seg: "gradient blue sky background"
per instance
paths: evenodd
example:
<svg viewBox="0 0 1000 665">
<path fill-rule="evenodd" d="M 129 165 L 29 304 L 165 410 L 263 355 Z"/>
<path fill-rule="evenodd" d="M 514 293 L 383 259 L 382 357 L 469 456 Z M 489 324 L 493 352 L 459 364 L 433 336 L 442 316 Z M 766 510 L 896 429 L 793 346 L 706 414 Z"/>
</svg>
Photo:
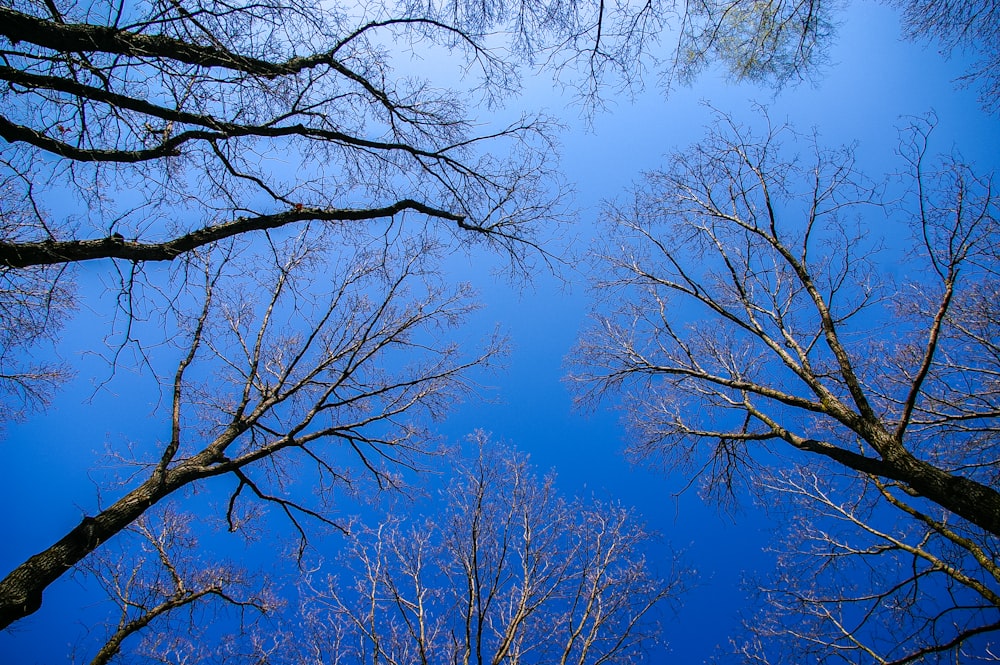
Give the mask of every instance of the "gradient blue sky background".
<svg viewBox="0 0 1000 665">
<path fill-rule="evenodd" d="M 472 280 L 487 307 L 475 317 L 472 339 L 500 322 L 515 347 L 504 372 L 483 379 L 496 387 L 493 402 L 463 404 L 440 429 L 452 441 L 480 427 L 528 452 L 540 470 L 556 470 L 563 493 L 613 497 L 635 507 L 649 525 L 699 572 L 678 613 L 664 616 L 666 648 L 650 660 L 655 663 L 702 663 L 738 631 L 740 616 L 749 610 L 740 580 L 770 570 L 771 558 L 763 551 L 777 526 L 774 519 L 749 501 L 731 515 L 704 504 L 694 491 L 673 497 L 688 481 L 629 466 L 622 456 L 623 433 L 611 408 L 588 414 L 573 410 L 563 362 L 586 322 L 590 298 L 584 276 L 570 270 L 559 278 L 544 273 L 525 288 L 495 278 L 481 255 L 456 255 L 451 262 L 455 278 Z M 813 85 L 803 84 L 777 94 L 747 85 L 731 85 L 709 71 L 692 87 L 675 90 L 666 100 L 653 81 L 636 100 L 617 99 L 587 127 L 567 98 L 557 95 L 546 77 L 530 81 L 525 95 L 512 101 L 513 110 L 544 108 L 566 119 L 569 128 L 563 135 L 562 169 L 577 192 L 579 251 L 583 251 L 600 213 L 600 201 L 618 196 L 645 171 L 660 166 L 666 154 L 701 139 L 712 114 L 703 101 L 748 122 L 754 121 L 753 102 L 766 104 L 774 121 L 788 120 L 801 130 L 815 128 L 826 146 L 857 142 L 858 165 L 875 179 L 900 167 L 894 155 L 901 117 L 935 112 L 939 120 L 932 147 L 941 152 L 956 150 L 983 172 L 1000 167 L 1000 120 L 981 113 L 974 90 L 959 90 L 953 83 L 968 63 L 959 57 L 943 60 L 931 46 L 902 42 L 896 12 L 881 5 L 854 2 L 843 14 L 827 71 Z M 63 334 L 62 354 L 80 369 L 49 411 L 22 424 L 9 425 L 0 442 L 4 481 L 0 485 L 0 505 L 6 506 L 0 565 L 5 571 L 50 544 L 95 506 L 94 487 L 87 474 L 96 450 L 161 424 L 148 419 L 152 397 L 118 388 L 93 395 L 92 378 L 108 371 L 99 359 L 77 355 L 102 330 L 109 303 L 96 300 L 82 307 Z M 0 636 L 0 663 L 66 663 L 71 644 L 83 636 L 89 599 L 72 579 L 61 579 L 47 592 L 44 609 Z M 83 293 L 99 294 L 106 266 L 85 266 L 78 279 Z"/>
</svg>

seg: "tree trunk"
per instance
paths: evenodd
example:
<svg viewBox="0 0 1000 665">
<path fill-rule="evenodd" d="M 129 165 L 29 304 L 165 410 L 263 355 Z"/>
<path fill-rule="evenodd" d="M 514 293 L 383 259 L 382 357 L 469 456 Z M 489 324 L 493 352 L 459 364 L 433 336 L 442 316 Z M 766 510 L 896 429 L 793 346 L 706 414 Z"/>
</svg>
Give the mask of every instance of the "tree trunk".
<svg viewBox="0 0 1000 665">
<path fill-rule="evenodd" d="M 898 471 L 898 477 L 905 481 L 916 492 L 946 509 L 1000 538 L 1000 492 L 986 485 L 968 478 L 951 474 L 907 453 L 898 458 L 887 460 L 888 464 Z"/>
<path fill-rule="evenodd" d="M 124 529 L 152 506 L 178 488 L 193 479 L 182 480 L 175 474 L 169 474 L 162 481 L 150 479 L 94 517 L 87 516 L 58 542 L 28 559 L 7 575 L 0 583 L 0 630 L 36 611 L 41 607 L 43 590 L 99 546 Z"/>
</svg>

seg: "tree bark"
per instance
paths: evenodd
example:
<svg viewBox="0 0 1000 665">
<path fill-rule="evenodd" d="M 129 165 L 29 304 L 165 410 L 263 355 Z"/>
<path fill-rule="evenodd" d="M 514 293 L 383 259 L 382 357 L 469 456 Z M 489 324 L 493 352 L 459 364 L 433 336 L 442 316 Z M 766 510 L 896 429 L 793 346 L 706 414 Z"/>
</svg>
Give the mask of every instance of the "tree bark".
<svg viewBox="0 0 1000 665">
<path fill-rule="evenodd" d="M 951 474 L 913 456 L 905 453 L 888 461 L 890 466 L 898 471 L 898 476 L 920 495 L 989 532 L 1000 538 L 1000 492 L 977 481 L 961 476 Z"/>
<path fill-rule="evenodd" d="M 890 443 L 883 447 L 881 458 L 868 457 L 816 440 L 792 440 L 792 445 L 805 452 L 822 455 L 858 472 L 904 483 L 913 491 L 968 521 L 995 535 L 1000 537 L 1000 492 L 975 480 L 953 474 L 917 458 L 897 444 Z"/>
<path fill-rule="evenodd" d="M 14 44 L 25 42 L 60 52 L 99 52 L 113 53 L 134 57 L 155 57 L 171 59 L 203 67 L 219 67 L 267 76 L 276 76 L 295 72 L 301 69 L 284 63 L 277 64 L 233 53 L 217 47 L 193 44 L 163 35 L 135 33 L 101 25 L 60 23 L 36 17 L 6 8 L 0 8 L 0 33 Z"/>
<path fill-rule="evenodd" d="M 12 268 L 69 263 L 97 259 L 114 258 L 138 262 L 153 261 L 170 261 L 182 254 L 212 243 L 248 232 L 279 228 L 288 224 L 303 221 L 358 221 L 391 217 L 407 209 L 456 223 L 465 230 L 482 230 L 464 222 L 465 217 L 409 199 L 405 199 L 388 206 L 368 209 L 321 209 L 297 206 L 285 212 L 248 218 L 242 217 L 230 222 L 205 227 L 168 241 L 157 243 L 132 242 L 117 236 L 88 240 L 52 241 L 17 243 L 0 242 L 0 265 Z"/>
<path fill-rule="evenodd" d="M 43 592 L 47 587 L 99 546 L 123 530 L 151 507 L 181 487 L 200 478 L 216 474 L 216 469 L 200 467 L 193 460 L 161 476 L 154 476 L 95 516 L 87 516 L 58 542 L 31 557 L 8 574 L 0 583 L 0 630 L 38 610 L 41 606 Z"/>
</svg>

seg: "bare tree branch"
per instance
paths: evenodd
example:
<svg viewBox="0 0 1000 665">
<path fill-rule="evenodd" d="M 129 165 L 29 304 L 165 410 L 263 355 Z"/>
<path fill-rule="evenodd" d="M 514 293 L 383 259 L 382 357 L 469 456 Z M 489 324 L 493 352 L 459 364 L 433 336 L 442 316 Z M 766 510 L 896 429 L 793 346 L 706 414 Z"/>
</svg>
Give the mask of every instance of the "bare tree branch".
<svg viewBox="0 0 1000 665">
<path fill-rule="evenodd" d="M 807 522 L 811 539 L 832 548 L 822 561 L 882 569 L 890 580 L 901 558 L 912 558 L 912 575 L 887 584 L 874 600 L 863 592 L 850 596 L 858 582 L 820 577 L 814 568 L 767 591 L 788 597 L 775 603 L 784 621 L 767 631 L 793 636 L 802 649 L 788 651 L 789 662 L 842 651 L 850 662 L 912 662 L 958 652 L 964 644 L 994 630 L 1000 608 L 994 559 L 1000 528 L 1000 453 L 997 435 L 1000 320 L 997 307 L 999 217 L 991 181 L 953 158 L 932 166 L 926 147 L 934 121 L 917 120 L 905 133 L 902 153 L 910 168 L 909 191 L 902 196 L 914 246 L 908 263 L 915 281 L 898 285 L 879 278 L 880 245 L 864 225 L 852 230 L 848 215 L 874 214 L 873 227 L 884 222 L 881 204 L 847 152 L 824 151 L 809 141 L 810 162 L 791 152 L 783 140 L 802 141 L 790 128 L 768 125 L 760 135 L 722 115 L 709 137 L 675 157 L 672 169 L 654 174 L 630 202 L 609 208 L 609 232 L 597 259 L 598 285 L 611 303 L 577 349 L 577 380 L 584 402 L 612 395 L 624 397 L 636 456 L 705 476 L 710 492 L 733 493 L 738 476 L 755 486 L 781 468 L 781 447 L 790 458 L 865 480 L 853 503 L 839 504 L 817 479 L 804 486 L 785 478 L 779 486 L 821 504 L 823 517 L 851 524 L 855 539 L 879 543 L 857 548 L 823 530 L 826 521 Z M 884 511 L 902 516 L 917 537 L 878 527 Z M 905 594 L 913 594 L 905 622 L 892 613 Z M 791 626 L 797 615 L 810 618 L 801 631 Z"/>
<path fill-rule="evenodd" d="M 258 499 L 279 506 L 306 535 L 295 514 L 330 520 L 328 506 L 306 504 L 308 494 L 287 496 L 249 477 L 250 470 L 265 465 L 273 471 L 295 458 L 321 460 L 312 483 L 327 488 L 344 483 L 355 463 L 371 472 L 379 483 L 394 483 L 391 472 L 420 452 L 422 436 L 418 418 L 439 417 L 457 398 L 469 369 L 486 364 L 501 348 L 496 339 L 479 354 L 465 356 L 454 344 L 435 341 L 473 309 L 467 288 L 448 293 L 424 267 L 434 251 L 428 247 L 408 251 L 405 257 L 357 254 L 343 265 L 326 265 L 327 279 L 319 289 L 299 282 L 302 265 L 323 265 L 308 244 L 297 249 L 293 243 L 275 246 L 270 268 L 256 260 L 256 277 L 271 289 L 258 316 L 243 292 L 230 302 L 220 283 L 238 283 L 244 272 L 233 263 L 206 264 L 206 288 L 193 314 L 188 337 L 181 338 L 170 413 L 171 437 L 150 461 L 135 460 L 142 473 L 121 497 L 82 521 L 55 544 L 30 558 L 0 581 L 4 626 L 36 610 L 41 602 L 41 592 L 91 552 L 99 548 L 152 507 L 180 489 L 209 478 L 233 474 L 239 485 L 232 498 L 243 500 L 239 489 L 247 485 Z M 214 367 L 218 384 L 200 388 L 187 377 L 197 368 L 197 374 Z M 289 335 L 286 330 L 306 331 Z"/>
<path fill-rule="evenodd" d="M 565 501 L 556 494 L 552 478 L 537 479 L 518 453 L 493 444 L 482 433 L 475 435 L 473 457 L 453 462 L 453 481 L 444 496 L 445 505 L 431 520 L 408 525 L 402 518 L 392 519 L 375 528 L 356 529 L 353 545 L 343 562 L 350 575 L 334 577 L 308 591 L 307 610 L 316 644 L 335 642 L 338 651 L 322 652 L 324 658 L 397 663 L 482 662 L 545 662 L 580 665 L 636 661 L 655 633 L 650 629 L 657 606 L 678 596 L 684 584 L 679 570 L 668 579 L 657 579 L 642 559 L 642 548 L 648 538 L 630 512 L 616 505 Z M 323 639 L 332 630 L 339 640 Z"/>
</svg>

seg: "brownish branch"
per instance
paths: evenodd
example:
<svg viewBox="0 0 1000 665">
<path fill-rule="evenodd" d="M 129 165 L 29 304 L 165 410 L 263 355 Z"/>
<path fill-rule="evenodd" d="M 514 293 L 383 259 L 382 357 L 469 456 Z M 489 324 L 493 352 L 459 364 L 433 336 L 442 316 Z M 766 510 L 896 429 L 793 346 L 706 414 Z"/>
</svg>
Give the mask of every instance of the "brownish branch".
<svg viewBox="0 0 1000 665">
<path fill-rule="evenodd" d="M 307 221 L 359 221 L 391 217 L 405 210 L 412 210 L 425 215 L 457 223 L 462 229 L 479 230 L 474 226 L 466 223 L 463 216 L 409 199 L 405 199 L 388 206 L 368 209 L 324 209 L 304 207 L 274 214 L 239 218 L 230 222 L 205 227 L 164 242 L 150 243 L 128 241 L 117 235 L 99 239 L 18 243 L 0 242 L 0 265 L 12 268 L 58 264 L 110 258 L 139 262 L 152 261 L 170 261 L 183 254 L 215 242 L 253 231 L 276 229 L 292 223 Z"/>
</svg>

